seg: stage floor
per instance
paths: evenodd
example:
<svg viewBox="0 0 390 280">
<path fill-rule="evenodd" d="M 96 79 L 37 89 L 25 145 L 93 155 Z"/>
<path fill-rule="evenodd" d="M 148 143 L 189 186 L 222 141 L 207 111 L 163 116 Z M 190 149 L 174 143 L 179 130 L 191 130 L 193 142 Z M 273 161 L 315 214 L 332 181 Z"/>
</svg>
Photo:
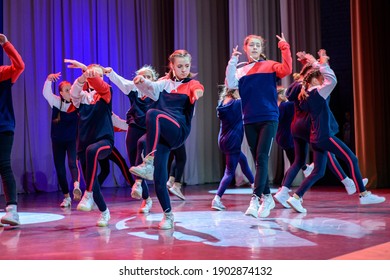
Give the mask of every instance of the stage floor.
<svg viewBox="0 0 390 280">
<path fill-rule="evenodd" d="M 257 219 L 243 215 L 250 202 L 250 188 L 229 188 L 222 199 L 228 210 L 224 211 L 211 210 L 210 205 L 218 184 L 185 186 L 186 201 L 182 201 L 171 195 L 172 205 L 175 216 L 175 230 L 159 230 L 157 226 L 162 217 L 161 208 L 152 189 L 153 203 L 151 214 L 137 214 L 141 202 L 130 197 L 130 187 L 103 188 L 103 193 L 111 213 L 111 220 L 108 228 L 100 228 L 95 225 L 100 213 L 96 208 L 90 212 L 76 211 L 77 202 L 73 202 L 72 209 L 62 209 L 58 206 L 62 200 L 61 192 L 24 194 L 19 195 L 19 204 L 18 209 L 22 225 L 18 227 L 0 227 L 0 259 L 7 260 L 196 260 L 324 260 L 333 259 L 364 260 L 390 260 L 390 189 L 377 189 L 372 192 L 386 196 L 386 202 L 375 205 L 360 205 L 357 195 L 348 196 L 342 186 L 315 186 L 304 196 L 304 206 L 309 212 L 305 214 L 299 214 L 276 203 L 276 207 L 267 218 Z M 3 195 L 0 201 L 4 206 Z"/>
</svg>

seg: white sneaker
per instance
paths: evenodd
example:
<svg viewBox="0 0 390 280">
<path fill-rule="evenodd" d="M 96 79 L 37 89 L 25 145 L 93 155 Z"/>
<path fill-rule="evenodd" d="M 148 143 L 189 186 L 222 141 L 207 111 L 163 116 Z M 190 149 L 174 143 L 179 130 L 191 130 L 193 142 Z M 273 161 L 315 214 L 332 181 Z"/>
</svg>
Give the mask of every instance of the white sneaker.
<svg viewBox="0 0 390 280">
<path fill-rule="evenodd" d="M 312 172 L 314 168 L 314 162 L 309 165 L 307 163 L 306 166 L 307 167 L 303 172 L 303 173 L 305 177 L 305 178 L 309 176 Z"/>
<path fill-rule="evenodd" d="M 108 225 L 108 223 L 110 219 L 110 212 L 108 208 L 103 212 L 101 212 L 100 218 L 98 220 L 96 224 L 97 226 L 102 227 L 107 227 Z"/>
<path fill-rule="evenodd" d="M 175 195 L 182 200 L 185 200 L 185 196 L 182 194 L 181 189 L 181 185 L 176 183 L 175 182 L 171 188 L 169 188 L 169 190 L 170 192 Z"/>
<path fill-rule="evenodd" d="M 77 206 L 77 210 L 84 211 L 91 211 L 93 207 L 94 202 L 93 197 L 93 193 L 91 192 L 85 191 L 83 196 L 81 200 Z"/>
<path fill-rule="evenodd" d="M 226 209 L 226 208 L 221 201 L 220 198 L 216 198 L 216 197 L 212 200 L 211 207 L 211 208 L 217 210 L 222 211 Z"/>
<path fill-rule="evenodd" d="M 259 203 L 259 199 L 256 195 L 252 195 L 252 196 L 249 207 L 247 209 L 245 213 L 245 215 L 254 217 L 255 218 L 259 217 L 258 216 L 258 211 L 260 206 Z"/>
<path fill-rule="evenodd" d="M 80 201 L 81 197 L 82 197 L 82 193 L 80 189 L 80 184 L 77 180 L 75 183 L 74 181 L 73 197 L 75 201 Z"/>
<path fill-rule="evenodd" d="M 363 178 L 362 181 L 363 181 L 363 185 L 366 186 L 368 182 L 368 178 Z"/>
<path fill-rule="evenodd" d="M 132 187 L 131 196 L 132 198 L 137 199 L 141 199 L 142 197 L 142 180 L 136 180 Z"/>
<path fill-rule="evenodd" d="M 172 187 L 173 187 L 175 178 L 172 176 L 170 176 L 169 179 L 166 184 L 167 188 L 168 189 Z"/>
<path fill-rule="evenodd" d="M 164 213 L 163 219 L 162 220 L 159 224 L 159 229 L 167 230 L 168 229 L 172 229 L 174 226 L 174 216 L 172 212 L 167 212 L 169 213 Z"/>
<path fill-rule="evenodd" d="M 351 178 L 347 177 L 341 181 L 343 183 L 348 194 L 348 195 L 352 195 L 352 194 L 356 193 L 356 186 L 354 182 Z"/>
<path fill-rule="evenodd" d="M 153 156 L 149 154 L 149 155 L 144 158 L 143 163 L 137 166 L 134 166 L 129 169 L 130 173 L 131 173 L 139 177 L 149 180 L 153 180 L 154 170 L 154 156 Z"/>
<path fill-rule="evenodd" d="M 69 197 L 65 197 L 60 205 L 60 207 L 64 208 L 69 207 L 71 207 L 71 198 Z"/>
<path fill-rule="evenodd" d="M 386 199 L 385 197 L 381 197 L 377 195 L 372 194 L 370 191 L 366 191 L 366 192 L 361 193 L 359 198 L 360 202 L 360 204 L 376 204 L 384 202 Z"/>
<path fill-rule="evenodd" d="M 259 208 L 258 212 L 258 216 L 262 218 L 268 217 L 270 213 L 270 209 L 271 210 L 275 207 L 275 203 L 271 194 L 266 194 L 268 195 L 263 195 L 261 199 L 262 202 Z"/>
<path fill-rule="evenodd" d="M 141 205 L 141 208 L 139 209 L 139 213 L 149 213 L 151 208 L 153 204 L 152 200 L 149 196 L 145 201 L 144 199 Z"/>
<path fill-rule="evenodd" d="M 281 204 L 284 205 L 282 206 L 288 209 L 292 207 L 287 203 L 287 201 L 290 197 L 290 195 L 288 194 L 291 190 L 288 188 L 284 186 L 282 186 L 274 196 L 275 200 Z"/>
<path fill-rule="evenodd" d="M 20 225 L 19 214 L 18 216 L 17 209 L 17 205 L 8 205 L 6 208 L 6 214 L 2 217 L 0 222 L 3 224 L 8 225 L 6 224 L 13 226 Z"/>
<path fill-rule="evenodd" d="M 302 200 L 300 199 L 298 199 L 293 196 L 287 200 L 287 203 L 297 212 L 302 213 L 306 213 L 307 211 L 302 205 Z"/>
</svg>

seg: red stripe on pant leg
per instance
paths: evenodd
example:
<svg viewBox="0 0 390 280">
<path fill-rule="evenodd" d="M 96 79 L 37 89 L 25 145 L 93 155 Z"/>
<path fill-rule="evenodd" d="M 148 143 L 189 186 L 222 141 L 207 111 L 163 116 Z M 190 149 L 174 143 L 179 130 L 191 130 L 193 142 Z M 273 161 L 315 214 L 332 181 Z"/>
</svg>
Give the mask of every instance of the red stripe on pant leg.
<svg viewBox="0 0 390 280">
<path fill-rule="evenodd" d="M 343 180 L 344 179 L 341 173 L 337 167 L 337 166 L 334 162 L 333 158 L 330 153 L 329 151 L 328 153 L 328 157 L 331 164 L 338 175 L 341 180 Z"/>
<path fill-rule="evenodd" d="M 76 164 L 78 172 L 78 179 L 77 179 L 80 184 L 80 176 L 81 172 L 79 166 L 79 161 L 80 160 L 76 159 Z"/>
<path fill-rule="evenodd" d="M 92 172 L 90 185 L 89 185 L 87 189 L 90 193 L 92 190 L 92 189 L 95 177 L 97 168 L 98 158 L 99 152 L 105 149 L 110 149 L 110 146 L 106 145 L 108 146 L 103 146 L 98 149 L 95 155 L 94 163 L 93 167 L 93 171 Z"/>
<path fill-rule="evenodd" d="M 164 114 L 158 114 L 156 117 L 156 132 L 154 141 L 152 151 L 155 151 L 158 143 L 158 139 L 160 134 L 159 129 L 159 122 L 160 118 L 164 118 L 170 121 L 176 125 L 176 126 L 180 128 L 180 126 L 178 122 L 174 119 Z"/>
<path fill-rule="evenodd" d="M 356 186 L 359 186 L 355 175 L 355 171 L 353 163 L 351 159 L 348 154 L 349 153 L 346 153 L 344 149 L 339 145 L 338 144 L 334 139 L 330 138 L 329 138 L 332 143 L 345 155 L 351 167 L 352 174 L 351 175 L 354 182 Z M 359 189 L 358 187 L 357 189 Z"/>
<path fill-rule="evenodd" d="M 112 152 L 115 157 L 120 163 L 120 167 L 122 171 L 122 172 L 126 178 L 126 180 L 129 184 L 131 182 L 130 179 L 129 177 L 128 179 L 128 176 L 126 172 L 126 168 L 127 169 L 123 162 L 121 157 L 117 154 L 116 150 L 112 150 L 114 151 Z"/>
</svg>

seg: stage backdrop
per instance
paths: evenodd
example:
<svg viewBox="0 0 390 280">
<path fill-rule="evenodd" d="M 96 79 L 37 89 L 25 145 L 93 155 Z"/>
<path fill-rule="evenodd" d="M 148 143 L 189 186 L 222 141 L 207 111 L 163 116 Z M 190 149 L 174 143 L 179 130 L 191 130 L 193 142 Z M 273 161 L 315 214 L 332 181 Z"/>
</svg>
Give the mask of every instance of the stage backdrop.
<svg viewBox="0 0 390 280">
<path fill-rule="evenodd" d="M 218 182 L 223 174 L 223 161 L 217 145 L 219 125 L 215 109 L 218 97 L 217 85 L 223 84 L 226 64 L 229 59 L 232 48 L 236 45 L 242 46 L 243 39 L 247 34 L 256 33 L 264 36 L 267 40 L 266 53 L 270 59 L 279 60 L 280 56 L 275 35 L 281 33 L 282 26 L 287 26 L 296 17 L 301 18 L 301 9 L 290 9 L 288 1 L 241 1 L 208 0 L 192 1 L 188 0 L 174 1 L 152 0 L 143 1 L 129 0 L 105 0 L 91 1 L 69 0 L 55 1 L 43 0 L 37 1 L 3 0 L 3 31 L 20 52 L 26 64 L 26 69 L 14 86 L 14 104 L 17 123 L 12 163 L 17 181 L 19 191 L 53 191 L 58 189 L 52 156 L 50 136 L 50 122 L 51 110 L 42 95 L 43 84 L 48 74 L 61 71 L 63 80 L 73 81 L 81 74 L 79 70 L 68 69 L 63 62 L 64 58 L 76 59 L 85 63 L 98 63 L 104 66 L 111 66 L 121 75 L 127 78 L 132 78 L 136 70 L 145 64 L 152 64 L 162 76 L 166 70 L 168 55 L 175 49 L 186 49 L 193 55 L 193 71 L 199 73 L 197 77 L 205 86 L 205 95 L 197 104 L 191 135 L 186 143 L 188 159 L 184 175 L 184 181 L 189 184 Z M 115 113 L 124 117 L 129 105 L 128 98 L 114 86 L 113 107 Z M 118 169 L 112 165 L 112 175 L 105 182 L 105 186 L 123 185 L 124 181 Z M 126 158 L 124 133 L 116 133 L 114 143 Z M 303 9 L 308 17 L 305 23 L 317 18 L 317 8 L 312 13 L 306 12 L 312 8 Z M 295 41 L 293 34 L 287 28 L 283 31 L 288 41 Z M 317 38 L 313 32 L 302 32 L 303 38 Z M 296 1 L 298 7 L 302 6 L 303 1 Z M 318 44 L 314 44 L 314 51 Z M 301 47 L 308 50 L 306 46 Z"/>
<path fill-rule="evenodd" d="M 299 49 L 314 53 L 321 47 L 320 1 L 292 0 L 267 0 L 263 1 L 243 0 L 104 0 L 3 0 L 3 31 L 21 54 L 26 64 L 26 69 L 13 88 L 14 106 L 17 121 L 12 163 L 19 191 L 53 191 L 58 190 L 51 149 L 50 132 L 51 110 L 42 95 L 43 84 L 48 74 L 61 71 L 63 80 L 73 81 L 82 73 L 78 70 L 67 69 L 62 59 L 67 58 L 80 60 L 86 64 L 95 63 L 112 67 L 125 78 L 133 78 L 136 70 L 145 64 L 153 65 L 162 76 L 167 69 L 167 57 L 176 49 L 187 49 L 193 56 L 193 72 L 199 73 L 196 78 L 206 87 L 204 97 L 198 102 L 190 136 L 186 143 L 188 159 L 183 180 L 189 184 L 218 182 L 223 174 L 223 159 L 217 145 L 219 125 L 215 109 L 218 98 L 218 86 L 224 82 L 225 69 L 233 47 L 239 45 L 241 51 L 244 36 L 254 33 L 261 35 L 266 39 L 266 54 L 269 59 L 281 60 L 275 35 L 283 33 L 291 44 L 293 56 Z M 126 96 L 113 85 L 113 111 L 123 118 L 130 105 Z M 111 174 L 103 186 L 125 185 L 118 168 L 112 165 Z M 124 133 L 116 133 L 115 144 L 126 158 Z M 294 59 L 293 72 L 301 70 Z M 271 177 L 275 169 L 278 162 L 272 161 Z M 290 77 L 281 82 L 286 86 L 292 81 Z M 10 63 L 8 58 L 4 57 L 4 64 Z"/>
</svg>

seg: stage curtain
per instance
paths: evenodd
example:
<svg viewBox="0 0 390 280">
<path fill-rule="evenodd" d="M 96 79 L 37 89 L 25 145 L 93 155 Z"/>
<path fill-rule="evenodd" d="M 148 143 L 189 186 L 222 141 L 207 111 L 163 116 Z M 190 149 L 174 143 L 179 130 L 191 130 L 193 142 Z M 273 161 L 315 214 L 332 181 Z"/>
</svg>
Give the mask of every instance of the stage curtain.
<svg viewBox="0 0 390 280">
<path fill-rule="evenodd" d="M 193 1 L 189 0 L 179 0 L 175 2 L 175 49 L 187 49 L 192 56 L 192 71 L 197 74 L 195 78 L 199 80 L 205 87 L 204 96 L 197 102 L 190 135 L 186 142 L 187 159 L 183 179 L 187 184 L 193 184 L 219 182 L 221 175 L 221 154 L 218 147 L 218 142 L 219 122 L 216 113 L 216 109 L 218 98 L 218 85 L 223 84 L 224 80 L 226 63 L 228 58 L 228 9 L 227 2 L 223 0 L 210 1 L 206 0 Z"/>
<path fill-rule="evenodd" d="M 350 4 L 351 10 L 352 58 L 354 95 L 355 127 L 355 133 L 356 153 L 359 160 L 359 164 L 363 177 L 369 178 L 369 186 L 382 188 L 390 186 L 390 165 L 389 161 L 390 151 L 389 145 L 390 137 L 390 113 L 387 111 L 390 105 L 390 100 L 388 92 L 388 87 L 386 83 L 387 77 L 387 67 L 390 63 L 387 49 L 384 42 L 385 34 L 389 34 L 389 28 L 388 3 L 384 1 L 351 0 Z"/>
<path fill-rule="evenodd" d="M 48 73 L 62 72 L 61 80 L 73 81 L 81 74 L 80 70 L 68 69 L 63 62 L 64 58 L 76 59 L 86 64 L 95 63 L 112 67 L 119 74 L 128 79 L 132 79 L 136 70 L 145 64 L 154 65 L 155 61 L 160 70 L 164 70 L 166 63 L 157 59 L 163 57 L 162 52 L 167 50 L 166 46 L 173 45 L 173 37 L 165 29 L 172 25 L 173 19 L 155 15 L 157 7 L 162 12 L 173 8 L 173 1 L 151 0 L 108 0 L 90 1 L 68 0 L 55 1 L 41 0 L 3 0 L 3 30 L 8 38 L 20 53 L 27 67 L 13 87 L 13 97 L 16 120 L 15 140 L 12 155 L 12 163 L 19 191 L 57 191 L 58 185 L 53 160 L 50 135 L 51 109 L 42 95 L 43 86 Z M 128 98 L 113 85 L 113 111 L 124 119 L 130 104 Z M 124 179 L 118 168 L 111 164 L 111 176 L 104 182 L 105 186 L 124 185 Z M 126 159 L 125 133 L 115 133 L 115 145 Z M 53 91 L 58 94 L 57 85 L 54 86 Z M 164 34 L 164 41 L 161 40 L 161 33 Z M 9 63 L 6 57 L 4 63 Z"/>
</svg>

